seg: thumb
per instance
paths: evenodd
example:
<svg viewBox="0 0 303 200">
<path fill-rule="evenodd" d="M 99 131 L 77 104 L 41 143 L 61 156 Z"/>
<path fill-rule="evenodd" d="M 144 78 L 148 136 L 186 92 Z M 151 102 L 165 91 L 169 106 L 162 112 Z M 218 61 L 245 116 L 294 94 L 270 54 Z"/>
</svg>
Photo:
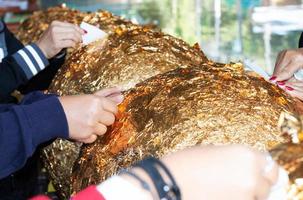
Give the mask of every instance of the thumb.
<svg viewBox="0 0 303 200">
<path fill-rule="evenodd" d="M 97 138 L 97 135 L 91 135 L 87 138 L 82 140 L 83 143 L 88 144 L 95 142 Z"/>
<path fill-rule="evenodd" d="M 113 101 L 118 105 L 118 104 L 122 103 L 123 99 L 124 101 L 124 96 L 121 94 L 116 94 L 118 93 L 114 94 L 108 96 L 106 97 Z"/>
<path fill-rule="evenodd" d="M 108 88 L 100 90 L 96 92 L 95 91 L 95 95 L 102 97 L 106 97 L 114 94 L 121 94 L 121 89 L 118 87 L 111 87 L 113 88 Z"/>
</svg>

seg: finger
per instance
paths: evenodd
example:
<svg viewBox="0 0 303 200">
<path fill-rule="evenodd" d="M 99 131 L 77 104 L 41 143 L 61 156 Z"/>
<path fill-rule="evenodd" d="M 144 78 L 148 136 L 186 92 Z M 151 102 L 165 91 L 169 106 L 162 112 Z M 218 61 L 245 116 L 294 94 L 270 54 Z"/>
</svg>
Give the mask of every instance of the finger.
<svg viewBox="0 0 303 200">
<path fill-rule="evenodd" d="M 87 33 L 86 30 L 83 29 L 76 25 L 74 25 L 74 27 L 77 31 L 78 32 L 82 35 L 86 34 Z"/>
<path fill-rule="evenodd" d="M 277 74 L 276 73 L 277 79 L 275 80 L 279 81 L 282 81 L 290 79 L 294 74 L 297 70 L 299 70 L 301 66 L 300 63 L 296 62 L 291 62 L 287 65 L 286 65 L 282 72 L 281 72 Z"/>
<path fill-rule="evenodd" d="M 295 90 L 299 91 L 303 91 L 303 82 L 299 81 L 295 81 L 297 82 L 286 82 L 285 88 L 287 86 L 293 88 Z"/>
<path fill-rule="evenodd" d="M 53 27 L 53 29 L 54 33 L 59 34 L 61 34 L 74 33 L 78 35 L 76 36 L 82 39 L 82 33 L 78 31 L 75 27 L 68 27 L 57 26 Z"/>
<path fill-rule="evenodd" d="M 285 59 L 285 55 L 287 51 L 285 50 L 283 51 L 282 51 L 278 54 L 276 63 L 275 64 L 274 75 L 275 75 L 282 72 L 284 68 L 290 61 L 291 60 Z"/>
<path fill-rule="evenodd" d="M 106 97 L 115 102 L 116 102 L 117 106 L 118 105 L 123 102 L 124 98 L 125 97 L 121 94 L 113 94 L 109 96 Z"/>
<path fill-rule="evenodd" d="M 302 102 L 303 100 L 303 91 L 292 89 L 294 90 L 285 89 L 286 92 L 293 97 L 295 97 L 301 100 Z"/>
<path fill-rule="evenodd" d="M 98 122 L 106 126 L 108 126 L 112 125 L 115 121 L 115 117 L 113 113 L 105 111 L 103 111 L 102 114 L 100 114 L 98 118 Z"/>
<path fill-rule="evenodd" d="M 95 134 L 100 136 L 105 134 L 107 132 L 107 128 L 104 124 L 98 123 L 97 122 L 94 132 Z"/>
<path fill-rule="evenodd" d="M 82 29 L 78 26 L 74 24 L 66 22 L 58 21 L 53 21 L 51 24 L 52 27 L 60 27 L 67 28 L 71 28 L 80 33 L 80 34 L 84 34 L 85 33 L 83 29 Z"/>
<path fill-rule="evenodd" d="M 286 81 L 286 83 L 298 82 L 296 81 L 298 81 L 293 75 L 291 78 Z"/>
<path fill-rule="evenodd" d="M 61 41 L 58 45 L 58 48 L 62 49 L 67 48 L 74 47 L 72 48 L 76 47 L 77 43 L 75 41 L 71 40 L 65 40 Z"/>
<path fill-rule="evenodd" d="M 77 43 L 80 42 L 82 42 L 82 38 L 80 34 L 76 32 L 72 31 L 67 31 L 69 32 L 56 33 L 56 40 L 62 41 L 67 40 L 72 40 Z"/>
<path fill-rule="evenodd" d="M 101 98 L 103 98 L 102 105 L 103 110 L 104 110 L 111 113 L 116 114 L 118 112 L 117 103 L 113 101 L 108 98 L 104 97 Z"/>
<path fill-rule="evenodd" d="M 294 78 L 292 78 L 288 81 L 286 82 L 284 87 L 281 88 L 288 92 L 289 90 L 290 92 L 295 90 L 296 93 L 300 93 L 303 94 L 303 81 L 300 81 L 293 77 Z"/>
<path fill-rule="evenodd" d="M 111 87 L 113 88 L 109 88 L 103 89 L 101 90 L 96 92 L 95 95 L 103 97 L 111 96 L 110 95 L 118 93 L 119 94 L 121 94 L 121 89 L 118 87 Z"/>
<path fill-rule="evenodd" d="M 87 143 L 86 144 L 95 142 L 96 138 L 97 140 L 97 135 L 93 135 L 95 134 L 91 135 L 91 136 L 87 138 L 82 140 L 83 143 Z"/>
<path fill-rule="evenodd" d="M 67 22 L 60 21 L 56 20 L 55 20 L 51 22 L 51 25 L 56 26 L 71 27 L 72 24 Z"/>
</svg>

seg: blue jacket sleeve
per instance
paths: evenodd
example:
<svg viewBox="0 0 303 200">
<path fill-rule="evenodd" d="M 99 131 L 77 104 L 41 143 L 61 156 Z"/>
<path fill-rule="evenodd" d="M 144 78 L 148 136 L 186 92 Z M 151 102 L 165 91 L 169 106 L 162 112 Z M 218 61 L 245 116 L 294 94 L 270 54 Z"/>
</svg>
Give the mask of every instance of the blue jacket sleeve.
<svg viewBox="0 0 303 200">
<path fill-rule="evenodd" d="M 39 92 L 28 94 L 23 101 L 18 105 L 9 104 L 9 105 L 0 105 L 0 179 L 7 176 L 21 168 L 25 163 L 28 157 L 32 155 L 38 145 L 49 140 L 59 137 L 64 138 L 68 138 L 68 127 L 66 117 L 63 109 L 57 97 L 53 95 L 46 95 Z"/>
<path fill-rule="evenodd" d="M 0 99 L 7 97 L 12 91 L 16 89 L 20 86 L 26 84 L 30 79 L 41 71 L 47 66 L 49 65 L 49 61 L 44 55 L 40 48 L 35 44 L 31 44 L 24 46 L 14 36 L 7 28 L 4 23 L 0 21 L 0 23 L 4 24 L 3 34 L 5 35 L 5 39 L 8 52 L 8 56 L 5 57 L 0 64 Z"/>
</svg>

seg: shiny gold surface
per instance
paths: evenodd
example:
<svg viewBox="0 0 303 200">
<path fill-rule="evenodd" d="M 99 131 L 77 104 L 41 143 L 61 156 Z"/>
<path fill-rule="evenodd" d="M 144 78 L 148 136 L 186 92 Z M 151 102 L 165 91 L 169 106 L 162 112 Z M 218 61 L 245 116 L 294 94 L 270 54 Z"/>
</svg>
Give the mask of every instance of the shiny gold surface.
<svg viewBox="0 0 303 200">
<path fill-rule="evenodd" d="M 259 78 L 248 75 L 244 72 L 239 64 L 233 64 L 227 65 L 209 62 L 196 67 L 185 67 L 164 74 L 158 75 L 139 84 L 134 88 L 125 93 L 125 99 L 119 107 L 119 112 L 115 123 L 112 128 L 103 138 L 99 138 L 94 144 L 84 146 L 73 171 L 73 190 L 78 191 L 90 184 L 99 182 L 116 173 L 119 169 L 127 167 L 149 155 L 159 157 L 184 148 L 199 144 L 226 144 L 235 143 L 248 145 L 261 150 L 270 149 L 287 140 L 281 135 L 277 125 L 280 114 L 284 110 L 293 111 L 292 101 L 284 92 L 277 87 Z"/>
<path fill-rule="evenodd" d="M 43 33 L 49 26 L 53 21 L 57 21 L 68 22 L 73 24 L 80 25 L 82 21 L 86 22 L 93 25 L 100 27 L 101 29 L 109 34 L 116 32 L 122 32 L 126 29 L 130 29 L 136 27 L 136 25 L 118 16 L 116 16 L 109 12 L 101 10 L 97 12 L 91 13 L 82 12 L 78 10 L 71 9 L 63 5 L 62 6 L 52 7 L 46 10 L 42 11 L 37 11 L 35 12 L 19 26 L 19 29 L 16 36 L 20 41 L 24 44 L 35 42 L 41 37 Z M 68 49 L 68 54 L 74 50 L 81 48 L 81 44 L 74 49 Z"/>
<path fill-rule="evenodd" d="M 288 135 L 292 141 L 288 143 L 279 145 L 274 148 L 270 152 L 273 157 L 278 163 L 279 165 L 284 167 L 288 172 L 290 181 L 287 189 L 288 191 L 288 196 L 287 200 L 299 200 L 303 199 L 303 116 L 298 116 L 288 113 L 283 112 L 280 117 L 278 126 L 280 130 L 284 135 Z"/>
<path fill-rule="evenodd" d="M 73 165 L 78 156 L 80 145 L 68 141 L 58 140 L 42 151 L 46 166 L 57 189 L 66 199 L 72 191 L 77 191 L 91 183 L 97 183 L 117 172 L 120 168 L 127 167 L 148 155 L 153 155 L 157 157 L 197 144 L 219 144 L 238 143 L 252 146 L 261 150 L 269 149 L 294 138 L 281 134 L 277 126 L 281 111 L 293 112 L 295 108 L 293 100 L 277 87 L 268 83 L 257 76 L 249 75 L 243 72 L 241 64 L 233 64 L 225 65 L 208 61 L 198 46 L 192 47 L 180 40 L 150 28 L 136 25 L 104 11 L 89 14 L 63 7 L 57 7 L 37 12 L 21 26 L 19 37 L 25 43 L 36 41 L 52 20 L 67 21 L 78 25 L 83 21 L 99 26 L 109 34 L 107 38 L 84 47 L 80 46 L 70 51 L 69 57 L 53 82 L 50 91 L 61 95 L 85 93 L 90 93 L 102 88 L 118 85 L 126 89 L 124 102 L 119 106 L 119 112 L 116 122 L 106 135 L 93 144 L 84 146 L 74 169 L 72 183 L 70 179 Z M 293 195 L 301 195 L 298 181 L 302 175 L 302 153 L 302 145 L 289 143 L 283 146 L 279 146 L 272 151 L 274 158 L 288 169 L 292 181 L 289 194 L 295 190 L 298 192 Z M 301 121 L 293 121 L 291 113 L 286 120 L 279 121 L 283 126 L 282 133 L 299 130 Z"/>
<path fill-rule="evenodd" d="M 83 15 L 83 13 L 65 8 L 52 8 L 45 12 L 39 12 L 29 19 L 31 23 L 34 19 L 41 18 L 43 23 L 47 24 L 54 20 L 62 20 L 66 14 L 72 19 L 68 21 L 79 24 L 82 19 L 91 24 L 98 25 L 109 34 L 108 38 L 83 47 L 79 46 L 70 53 L 63 67 L 58 73 L 48 91 L 62 95 L 85 93 L 91 93 L 99 89 L 111 86 L 118 85 L 125 89 L 129 88 L 142 81 L 154 75 L 174 69 L 181 66 L 198 65 L 208 60 L 207 59 L 196 44 L 193 48 L 183 41 L 145 26 L 138 26 L 111 14 L 105 11 Z M 69 193 L 70 183 L 69 178 L 73 164 L 78 155 L 79 147 L 70 142 L 61 140 L 58 140 L 43 150 L 43 155 L 46 167 L 50 173 L 51 177 L 56 188 L 61 192 L 63 196 L 67 197 Z M 33 27 L 33 23 L 30 29 L 38 29 L 41 27 Z M 42 16 L 51 16 L 44 19 Z M 27 38 L 33 37 L 30 33 Z"/>
<path fill-rule="evenodd" d="M 26 44 L 37 41 L 48 27 L 51 22 L 56 20 L 59 21 L 64 21 L 75 24 L 80 24 L 85 16 L 86 14 L 81 12 L 77 10 L 73 10 L 69 8 L 62 6 L 54 7 L 50 8 L 45 11 L 37 11 L 35 12 L 27 19 L 20 25 L 18 32 L 16 36 L 22 43 Z"/>
<path fill-rule="evenodd" d="M 271 153 L 274 159 L 282 166 L 287 170 L 289 175 L 290 181 L 288 189 L 288 200 L 302 200 L 303 198 L 303 146 L 302 142 L 301 144 L 287 143 L 289 144 L 283 144 L 276 147 L 272 150 L 271 149 Z"/>
<path fill-rule="evenodd" d="M 207 60 L 203 53 L 197 47 L 193 48 L 184 42 L 171 36 L 143 27 L 133 27 L 130 29 L 126 29 L 122 32 L 112 34 L 106 39 L 81 48 L 73 53 L 59 72 L 49 90 L 60 95 L 87 93 L 91 93 L 102 88 L 113 86 L 121 86 L 124 90 L 132 87 L 137 83 L 151 77 L 151 76 L 171 70 L 181 66 L 198 65 Z"/>
</svg>

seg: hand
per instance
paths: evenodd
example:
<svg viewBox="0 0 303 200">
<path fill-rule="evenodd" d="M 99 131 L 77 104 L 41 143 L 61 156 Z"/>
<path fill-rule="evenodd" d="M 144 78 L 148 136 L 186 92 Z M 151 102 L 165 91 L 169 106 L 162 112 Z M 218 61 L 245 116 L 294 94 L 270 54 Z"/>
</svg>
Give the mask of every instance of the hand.
<svg viewBox="0 0 303 200">
<path fill-rule="evenodd" d="M 115 115 L 117 112 L 117 104 L 121 103 L 123 97 L 120 92 L 119 88 L 111 88 L 109 89 L 101 90 L 92 95 L 86 95 L 70 96 L 60 97 L 59 99 L 64 109 L 66 115 L 69 128 L 69 137 L 77 141 L 87 143 L 91 143 L 96 140 L 98 135 L 102 135 L 106 133 L 107 127 L 113 124 L 115 120 Z"/>
<path fill-rule="evenodd" d="M 275 66 L 274 72 L 272 78 L 275 81 L 284 81 L 289 80 L 292 76 L 293 78 L 294 73 L 300 69 L 303 68 L 303 48 L 298 48 L 300 49 L 285 50 L 280 52 L 278 55 Z"/>
<path fill-rule="evenodd" d="M 280 87 L 283 89 L 292 96 L 300 99 L 303 100 L 303 81 L 300 81 L 294 78 L 294 73 L 303 67 L 303 49 L 299 48 L 301 49 L 285 50 L 279 53 L 276 63 L 274 72 L 272 77 L 270 80 L 275 83 Z"/>
<path fill-rule="evenodd" d="M 82 42 L 82 35 L 85 34 L 85 31 L 76 25 L 64 22 L 54 21 L 53 21 L 48 28 L 43 34 L 41 38 L 36 43 L 48 59 L 53 57 L 59 53 L 62 49 L 76 46 L 76 44 Z"/>
<path fill-rule="evenodd" d="M 188 200 L 195 200 L 206 199 L 211 200 L 226 199 L 241 200 L 266 199 L 270 191 L 272 185 L 276 183 L 278 174 L 278 168 L 276 164 L 264 154 L 247 148 L 236 145 L 224 146 L 218 147 L 214 146 L 202 147 L 196 147 L 182 151 L 176 153 L 165 157 L 162 160 L 171 171 L 175 178 L 177 183 L 181 189 L 183 199 Z"/>
</svg>

